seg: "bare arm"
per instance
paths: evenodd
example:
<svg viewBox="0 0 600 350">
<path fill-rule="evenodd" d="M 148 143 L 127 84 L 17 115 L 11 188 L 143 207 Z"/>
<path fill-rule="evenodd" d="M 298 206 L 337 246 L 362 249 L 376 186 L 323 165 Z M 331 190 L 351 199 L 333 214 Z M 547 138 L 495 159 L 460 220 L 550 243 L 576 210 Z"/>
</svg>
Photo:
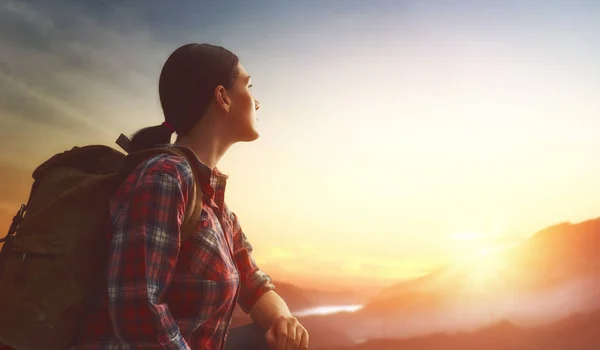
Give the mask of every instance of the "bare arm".
<svg viewBox="0 0 600 350">
<path fill-rule="evenodd" d="M 251 310 L 250 315 L 254 322 L 255 322 L 265 329 L 269 329 L 278 317 L 293 317 L 286 303 L 275 291 L 271 290 L 262 295 Z"/>
</svg>

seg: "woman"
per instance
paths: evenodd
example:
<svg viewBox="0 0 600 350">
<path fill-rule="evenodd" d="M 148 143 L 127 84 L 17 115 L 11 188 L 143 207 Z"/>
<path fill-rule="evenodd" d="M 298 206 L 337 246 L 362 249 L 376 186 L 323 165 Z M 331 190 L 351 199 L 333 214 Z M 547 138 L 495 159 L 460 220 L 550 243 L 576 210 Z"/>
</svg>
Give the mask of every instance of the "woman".
<svg viewBox="0 0 600 350">
<path fill-rule="evenodd" d="M 112 218 L 108 274 L 108 289 L 86 318 L 75 349 L 223 349 L 232 347 L 232 342 L 245 343 L 250 350 L 262 346 L 235 339 L 226 342 L 232 312 L 237 302 L 262 329 L 262 342 L 274 349 L 307 349 L 309 335 L 292 315 L 284 301 L 275 293 L 270 277 L 259 269 L 251 256 L 252 249 L 236 218 L 223 201 L 227 176 L 217 170 L 216 165 L 232 144 L 241 141 L 252 141 L 258 138 L 255 122 L 259 104 L 252 95 L 250 77 L 233 53 L 223 48 L 206 44 L 188 44 L 174 51 L 163 66 L 159 82 L 159 95 L 165 118 L 164 124 L 139 130 L 130 141 L 129 152 L 170 143 L 172 132 L 177 134 L 177 145 L 190 148 L 197 156 L 203 170 L 199 180 L 204 194 L 200 222 L 194 235 L 182 242 L 180 235 L 180 227 L 193 181 L 191 167 L 184 158 L 171 155 L 156 156 L 144 162 L 130 175 L 111 200 L 110 207 Z"/>
</svg>

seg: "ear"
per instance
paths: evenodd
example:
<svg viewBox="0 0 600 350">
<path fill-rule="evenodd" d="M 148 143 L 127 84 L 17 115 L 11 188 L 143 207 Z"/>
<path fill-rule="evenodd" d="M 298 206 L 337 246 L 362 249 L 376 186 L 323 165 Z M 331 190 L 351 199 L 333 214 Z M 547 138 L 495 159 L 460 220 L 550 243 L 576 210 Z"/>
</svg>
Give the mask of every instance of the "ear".
<svg viewBox="0 0 600 350">
<path fill-rule="evenodd" d="M 230 110 L 231 106 L 231 100 L 226 89 L 221 85 L 220 85 L 215 88 L 214 95 L 217 106 L 224 111 L 227 112 Z"/>
</svg>

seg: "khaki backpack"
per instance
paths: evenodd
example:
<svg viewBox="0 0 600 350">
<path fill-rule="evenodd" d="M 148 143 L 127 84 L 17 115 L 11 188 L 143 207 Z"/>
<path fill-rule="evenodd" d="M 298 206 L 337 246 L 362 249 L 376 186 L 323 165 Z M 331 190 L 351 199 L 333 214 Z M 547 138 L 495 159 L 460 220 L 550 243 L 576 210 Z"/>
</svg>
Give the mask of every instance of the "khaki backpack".
<svg viewBox="0 0 600 350">
<path fill-rule="evenodd" d="M 192 167 L 195 180 L 199 179 L 199 161 L 191 149 L 169 146 L 131 153 L 126 155 L 108 146 L 92 145 L 72 149 L 54 156 L 39 166 L 33 173 L 34 181 L 28 203 L 22 206 L 15 217 L 0 253 L 0 342 L 18 350 L 66 350 L 73 344 L 88 305 L 101 291 L 106 284 L 106 259 L 108 246 L 109 200 L 120 185 L 137 165 L 153 156 L 166 153 L 185 157 Z M 193 195 L 188 206 L 182 228 L 182 239 L 189 237 L 193 232 L 200 215 L 202 195 L 200 186 L 194 182 Z"/>
</svg>

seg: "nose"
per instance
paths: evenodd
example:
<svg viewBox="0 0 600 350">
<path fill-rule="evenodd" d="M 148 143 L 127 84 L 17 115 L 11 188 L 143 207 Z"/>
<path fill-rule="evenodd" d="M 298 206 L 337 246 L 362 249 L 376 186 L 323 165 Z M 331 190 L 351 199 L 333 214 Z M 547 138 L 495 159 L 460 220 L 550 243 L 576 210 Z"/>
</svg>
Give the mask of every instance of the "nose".
<svg viewBox="0 0 600 350">
<path fill-rule="evenodd" d="M 260 103 L 259 101 L 255 99 L 255 110 L 259 110 L 260 108 Z"/>
</svg>

